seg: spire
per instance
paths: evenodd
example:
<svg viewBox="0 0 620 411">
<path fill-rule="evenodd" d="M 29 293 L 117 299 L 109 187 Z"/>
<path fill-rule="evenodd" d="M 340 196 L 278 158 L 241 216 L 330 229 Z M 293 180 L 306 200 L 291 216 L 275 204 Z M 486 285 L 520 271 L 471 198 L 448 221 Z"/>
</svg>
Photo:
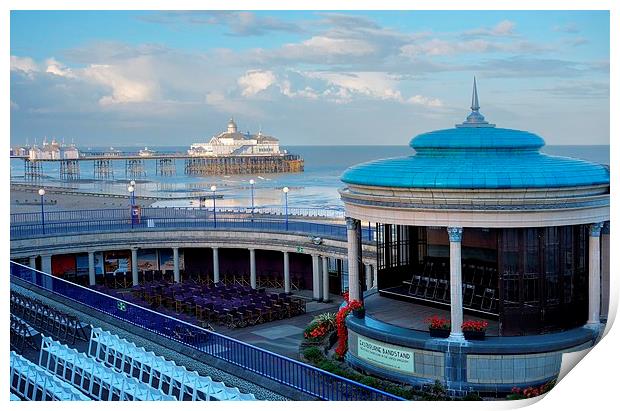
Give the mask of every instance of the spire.
<svg viewBox="0 0 620 411">
<path fill-rule="evenodd" d="M 489 124 L 488 121 L 485 121 L 485 117 L 479 112 L 480 107 L 479 102 L 477 90 L 477 85 L 475 76 L 474 75 L 473 84 L 472 96 L 471 105 L 471 113 L 467 117 L 465 121 L 461 124 L 457 124 L 456 127 L 495 127 L 495 124 Z"/>
<path fill-rule="evenodd" d="M 471 110 L 473 111 L 477 111 L 480 109 L 477 90 L 476 79 L 474 75 L 473 86 L 472 99 Z"/>
</svg>

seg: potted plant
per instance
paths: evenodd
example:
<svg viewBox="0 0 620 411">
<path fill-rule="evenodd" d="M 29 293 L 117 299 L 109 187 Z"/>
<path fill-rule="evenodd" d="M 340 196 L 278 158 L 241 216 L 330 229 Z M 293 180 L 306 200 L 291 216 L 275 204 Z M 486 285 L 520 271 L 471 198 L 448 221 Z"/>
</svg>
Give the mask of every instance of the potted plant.
<svg viewBox="0 0 620 411">
<path fill-rule="evenodd" d="M 349 307 L 351 310 L 354 316 L 355 317 L 360 319 L 364 318 L 365 314 L 365 309 L 363 305 L 360 301 L 355 300 L 350 302 Z"/>
<path fill-rule="evenodd" d="M 474 320 L 467 320 L 462 325 L 462 330 L 465 338 L 469 340 L 484 340 L 486 330 L 488 326 L 488 322 L 481 320 L 480 321 Z"/>
<path fill-rule="evenodd" d="M 451 327 L 450 321 L 445 318 L 437 316 L 433 316 L 427 319 L 430 336 L 436 338 L 445 338 L 449 337 L 450 333 Z"/>
</svg>

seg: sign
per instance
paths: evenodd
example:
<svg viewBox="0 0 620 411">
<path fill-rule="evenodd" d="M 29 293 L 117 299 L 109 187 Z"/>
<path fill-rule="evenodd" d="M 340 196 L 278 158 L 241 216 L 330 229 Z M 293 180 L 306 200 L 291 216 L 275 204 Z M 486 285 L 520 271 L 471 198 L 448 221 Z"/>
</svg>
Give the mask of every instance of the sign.
<svg viewBox="0 0 620 411">
<path fill-rule="evenodd" d="M 304 248 L 300 246 L 297 246 L 297 253 L 302 253 L 304 252 Z"/>
<path fill-rule="evenodd" d="M 414 372 L 414 354 L 413 350 L 402 347 L 363 338 L 358 335 L 358 347 L 357 351 L 358 357 L 385 368 L 412 373 Z"/>
</svg>

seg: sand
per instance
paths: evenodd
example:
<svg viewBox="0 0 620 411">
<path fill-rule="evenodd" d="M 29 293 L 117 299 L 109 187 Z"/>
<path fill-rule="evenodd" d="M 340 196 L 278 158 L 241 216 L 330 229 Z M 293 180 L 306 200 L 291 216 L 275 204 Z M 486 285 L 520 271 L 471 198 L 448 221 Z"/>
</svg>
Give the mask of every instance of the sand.
<svg viewBox="0 0 620 411">
<path fill-rule="evenodd" d="M 129 207 L 129 196 L 109 195 L 97 193 L 79 193 L 64 189 L 46 188 L 46 194 L 44 197 L 44 203 L 45 211 L 60 211 L 84 209 L 115 208 Z M 10 213 L 35 212 L 39 212 L 41 207 L 40 198 L 38 194 L 38 187 L 27 187 L 11 185 L 10 200 Z M 144 207 L 154 203 L 156 199 L 147 199 L 136 197 L 136 204 Z"/>
</svg>

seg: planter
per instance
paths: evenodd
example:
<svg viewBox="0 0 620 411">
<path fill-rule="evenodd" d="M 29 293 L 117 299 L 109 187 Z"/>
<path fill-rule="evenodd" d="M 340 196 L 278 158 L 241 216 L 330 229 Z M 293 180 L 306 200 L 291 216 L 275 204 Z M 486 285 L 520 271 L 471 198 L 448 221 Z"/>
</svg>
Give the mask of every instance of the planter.
<svg viewBox="0 0 620 411">
<path fill-rule="evenodd" d="M 352 313 L 354 317 L 359 319 L 363 319 L 365 315 L 365 310 L 353 310 Z"/>
<path fill-rule="evenodd" d="M 429 328 L 429 332 L 431 337 L 436 338 L 448 338 L 450 334 L 450 329 Z"/>
<path fill-rule="evenodd" d="M 463 331 L 463 332 L 465 339 L 470 340 L 484 340 L 485 338 L 485 331 Z"/>
</svg>

